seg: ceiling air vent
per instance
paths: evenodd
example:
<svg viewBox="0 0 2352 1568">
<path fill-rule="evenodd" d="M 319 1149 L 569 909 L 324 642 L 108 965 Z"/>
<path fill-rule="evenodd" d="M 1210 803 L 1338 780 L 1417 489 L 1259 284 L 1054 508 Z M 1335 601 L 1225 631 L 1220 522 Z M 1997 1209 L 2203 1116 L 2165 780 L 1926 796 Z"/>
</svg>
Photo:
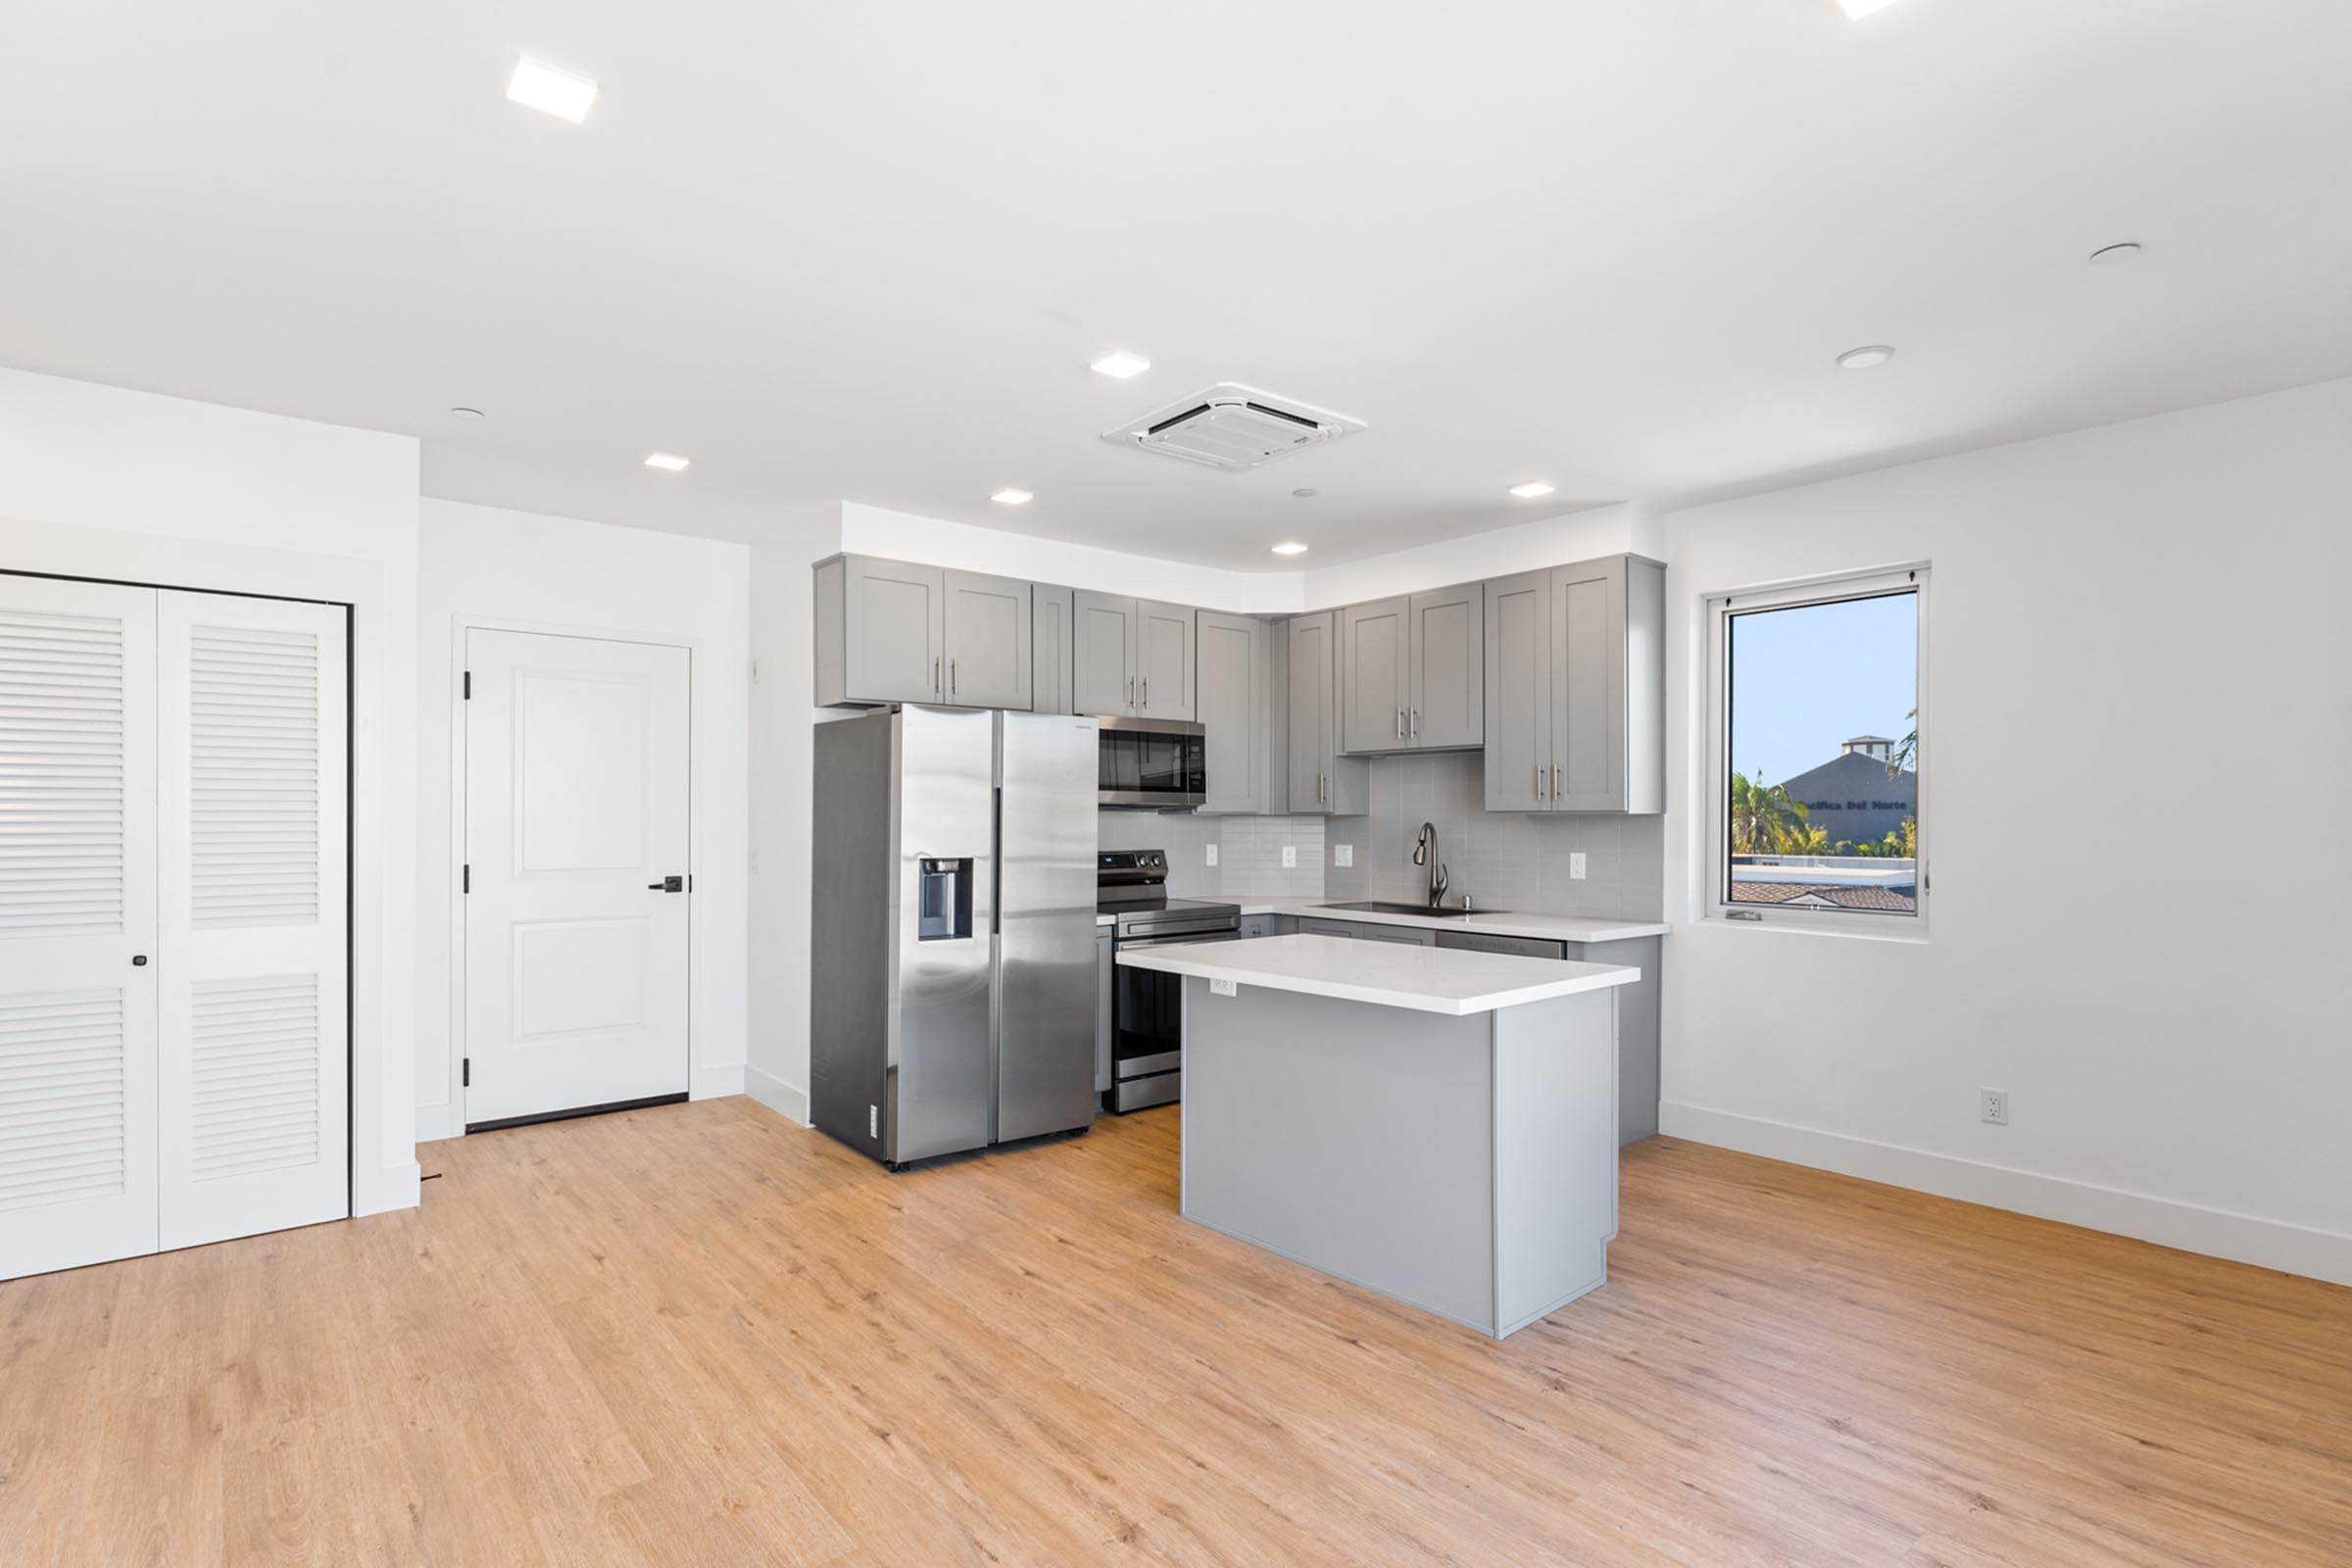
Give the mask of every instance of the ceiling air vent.
<svg viewBox="0 0 2352 1568">
<path fill-rule="evenodd" d="M 1366 428 L 1364 421 L 1236 383 L 1219 383 L 1103 434 L 1103 440 L 1224 469 L 1246 469 Z"/>
</svg>

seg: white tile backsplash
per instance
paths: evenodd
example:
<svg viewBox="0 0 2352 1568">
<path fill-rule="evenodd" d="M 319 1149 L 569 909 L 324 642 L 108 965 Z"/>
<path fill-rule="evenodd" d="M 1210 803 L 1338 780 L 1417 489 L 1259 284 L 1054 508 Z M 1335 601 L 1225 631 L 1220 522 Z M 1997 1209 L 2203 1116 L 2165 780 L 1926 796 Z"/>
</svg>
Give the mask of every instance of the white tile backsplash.
<svg viewBox="0 0 2352 1568">
<path fill-rule="evenodd" d="M 1414 838 L 1423 820 L 1438 827 L 1440 859 L 1450 869 L 1449 904 L 1469 893 L 1477 908 L 1662 919 L 1664 821 L 1660 816 L 1488 813 L 1484 808 L 1483 755 L 1475 752 L 1375 759 L 1370 764 L 1372 812 L 1358 817 L 1222 816 L 1107 810 L 1099 812 L 1099 843 L 1104 849 L 1158 848 L 1170 856 L 1169 893 L 1177 897 L 1256 896 L 1301 899 L 1423 899 L 1427 872 L 1409 863 Z M 1353 865 L 1332 865 L 1331 845 L 1351 845 Z M 1587 876 L 1570 877 L 1570 856 L 1586 857 Z M 1297 847 L 1297 867 L 1282 866 L 1283 846 Z M 1218 845 L 1219 864 L 1207 865 L 1206 847 Z"/>
</svg>

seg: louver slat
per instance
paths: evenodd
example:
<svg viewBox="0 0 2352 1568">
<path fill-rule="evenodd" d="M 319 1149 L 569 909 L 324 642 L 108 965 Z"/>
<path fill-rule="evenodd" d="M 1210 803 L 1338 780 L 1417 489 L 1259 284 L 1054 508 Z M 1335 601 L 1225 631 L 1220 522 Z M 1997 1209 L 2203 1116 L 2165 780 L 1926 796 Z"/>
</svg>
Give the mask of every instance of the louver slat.
<svg viewBox="0 0 2352 1568">
<path fill-rule="evenodd" d="M 303 925 L 318 919 L 318 648 L 312 633 L 197 625 L 191 637 L 191 885 L 194 924 L 200 928 Z"/>
<path fill-rule="evenodd" d="M 199 1181 L 316 1164 L 319 1150 L 319 1115 L 318 984 L 313 975 L 208 980 L 195 985 L 192 1001 L 192 1174 Z"/>
<path fill-rule="evenodd" d="M 0 940 L 108 934 L 122 930 L 123 900 L 123 633 L 120 619 L 0 610 Z"/>
<path fill-rule="evenodd" d="M 124 1020 L 121 994 L 112 990 L 10 996 L 0 1010 L 0 1103 L 10 1114 L 0 1115 L 0 1211 L 79 1200 L 122 1191 L 124 1172 Z"/>
</svg>

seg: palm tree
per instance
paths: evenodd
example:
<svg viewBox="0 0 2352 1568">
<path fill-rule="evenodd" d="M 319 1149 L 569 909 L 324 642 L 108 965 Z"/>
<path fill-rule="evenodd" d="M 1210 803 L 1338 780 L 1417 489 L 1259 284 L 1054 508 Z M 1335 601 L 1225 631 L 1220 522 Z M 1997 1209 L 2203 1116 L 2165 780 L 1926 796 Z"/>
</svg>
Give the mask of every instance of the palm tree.
<svg viewBox="0 0 2352 1568">
<path fill-rule="evenodd" d="M 1886 762 L 1888 776 L 1893 776 L 1912 767 L 1916 760 L 1918 734 L 1916 719 L 1917 711 L 1916 708 L 1905 716 L 1912 720 L 1912 727 L 1905 737 L 1892 748 Z"/>
<path fill-rule="evenodd" d="M 1784 786 L 1752 782 L 1744 775 L 1736 771 L 1732 778 L 1730 818 L 1734 854 L 1751 855 L 1806 853 L 1804 848 L 1790 850 L 1789 845 L 1806 846 L 1812 842 L 1812 831 L 1803 826 L 1808 809 L 1789 796 Z"/>
</svg>

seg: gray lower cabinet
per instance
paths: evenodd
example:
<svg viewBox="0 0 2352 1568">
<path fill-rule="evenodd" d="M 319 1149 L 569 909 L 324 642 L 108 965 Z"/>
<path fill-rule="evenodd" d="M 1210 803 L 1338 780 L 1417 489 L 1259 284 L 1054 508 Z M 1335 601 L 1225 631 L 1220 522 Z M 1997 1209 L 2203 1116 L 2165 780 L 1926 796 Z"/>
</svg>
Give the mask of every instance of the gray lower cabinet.
<svg viewBox="0 0 2352 1568">
<path fill-rule="evenodd" d="M 1097 943 L 1096 1081 L 1098 1093 L 1108 1093 L 1112 1086 L 1112 1042 L 1113 939 L 1107 932 L 1099 932 Z"/>
<path fill-rule="evenodd" d="M 1248 939 L 1264 938 L 1276 934 L 1275 923 L 1277 917 L 1269 913 L 1245 915 L 1241 917 L 1241 937 Z"/>
<path fill-rule="evenodd" d="M 1353 938 L 1357 932 L 1356 922 L 1301 915 L 1298 920 L 1298 934 Z"/>
<path fill-rule="evenodd" d="M 947 662 L 947 701 L 952 705 L 1024 710 L 1032 707 L 1032 585 L 1025 581 L 956 570 L 945 571 L 943 646 Z"/>
<path fill-rule="evenodd" d="M 1194 719 L 1196 612 L 1192 608 L 1078 590 L 1073 594 L 1073 703 L 1079 713 Z"/>
<path fill-rule="evenodd" d="M 1204 731 L 1205 795 L 1200 809 L 1209 812 L 1248 813 L 1270 809 L 1272 733 L 1270 719 L 1269 661 L 1270 633 L 1267 623 L 1259 618 L 1202 611 L 1197 614 L 1197 715 Z"/>
<path fill-rule="evenodd" d="M 1655 813 L 1664 809 L 1664 566 L 1642 557 L 1617 556 L 1486 583 L 1484 631 L 1486 804 L 1489 810 Z"/>
<path fill-rule="evenodd" d="M 1357 940 L 1429 947 L 1436 945 L 1437 931 L 1427 928 L 1300 916 L 1298 920 L 1298 933 L 1334 936 Z"/>
<path fill-rule="evenodd" d="M 858 556 L 837 556 L 816 564 L 814 581 L 815 701 L 819 706 L 945 701 L 946 572 L 942 568 Z"/>
<path fill-rule="evenodd" d="M 1070 714 L 1077 711 L 1072 703 L 1071 667 L 1073 645 L 1071 589 L 1039 584 L 1032 588 L 1032 710 L 1044 713 Z"/>
<path fill-rule="evenodd" d="M 1660 1015 L 1662 941 L 1655 936 L 1601 943 L 1581 943 L 1476 932 L 1441 931 L 1434 933 L 1438 947 L 1637 967 L 1642 978 L 1634 984 L 1615 989 L 1619 1070 L 1619 1141 L 1629 1144 L 1657 1134 L 1660 1092 Z"/>
<path fill-rule="evenodd" d="M 1282 720 L 1287 791 L 1286 810 L 1292 814 L 1359 815 L 1370 810 L 1369 763 L 1364 759 L 1342 757 L 1339 747 L 1339 614 L 1335 611 L 1292 617 L 1284 625 L 1286 672 Z"/>
</svg>

